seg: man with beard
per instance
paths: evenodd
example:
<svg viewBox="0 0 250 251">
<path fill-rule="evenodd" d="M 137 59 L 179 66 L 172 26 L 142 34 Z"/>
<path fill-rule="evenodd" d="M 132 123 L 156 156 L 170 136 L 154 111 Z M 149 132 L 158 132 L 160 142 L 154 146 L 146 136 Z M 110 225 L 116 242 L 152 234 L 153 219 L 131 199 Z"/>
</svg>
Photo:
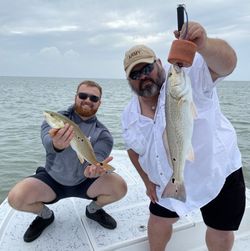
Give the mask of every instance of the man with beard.
<svg viewBox="0 0 250 251">
<path fill-rule="evenodd" d="M 196 107 L 197 113 L 194 123 L 192 142 L 195 157 L 194 161 L 187 161 L 184 170 L 184 181 L 187 197 L 185 202 L 176 199 L 162 196 L 164 190 L 169 181 L 174 182 L 171 178 L 173 172 L 164 146 L 163 133 L 167 126 L 165 118 L 165 89 L 168 84 L 166 76 L 169 66 L 164 69 L 161 61 L 150 48 L 143 45 L 134 46 L 125 53 L 124 68 L 129 84 L 136 95 L 132 99 L 123 111 L 122 118 L 123 135 L 126 149 L 131 160 L 141 177 L 145 185 L 147 194 L 150 199 L 148 229 L 148 238 L 151 251 L 163 251 L 171 237 L 173 225 L 179 218 L 194 210 L 200 209 L 204 221 L 207 227 L 206 236 L 206 243 L 209 251 L 231 251 L 234 240 L 234 231 L 238 229 L 245 209 L 245 186 L 242 171 L 242 164 L 235 131 L 231 124 L 222 113 L 220 107 L 215 85 L 235 69 L 237 59 L 234 51 L 224 40 L 208 38 L 203 27 L 199 23 L 189 22 L 187 38 L 196 44 L 198 52 L 191 67 L 182 69 L 190 76 L 194 103 Z M 186 30 L 184 25 L 180 33 L 175 32 L 177 38 L 182 38 Z"/>
<path fill-rule="evenodd" d="M 8 201 L 11 206 L 17 210 L 34 213 L 38 215 L 28 228 L 24 235 L 24 241 L 29 242 L 33 241 L 41 235 L 42 231 L 54 221 L 54 212 L 46 206 L 68 197 L 76 197 L 93 200 L 86 208 L 85 212 L 87 217 L 97 222 L 104 227 L 110 229 L 116 228 L 117 224 L 115 220 L 101 208 L 104 206 L 119 200 L 127 193 L 127 187 L 125 182 L 117 173 L 106 173 L 104 169 L 99 165 L 90 165 L 86 160 L 82 165 L 79 161 L 75 151 L 70 146 L 70 142 L 74 135 L 73 128 L 67 124 L 62 129 L 52 129 L 45 120 L 41 127 L 41 138 L 46 151 L 46 160 L 45 167 L 40 167 L 36 170 L 36 174 L 26 178 L 14 186 L 8 196 Z M 79 84 L 75 97 L 75 103 L 66 111 L 60 112 L 76 123 L 87 137 L 89 138 L 94 150 L 98 162 L 107 163 L 113 159 L 109 156 L 113 146 L 113 139 L 107 128 L 97 119 L 96 114 L 101 103 L 102 89 L 100 85 L 92 81 L 85 81 Z"/>
</svg>

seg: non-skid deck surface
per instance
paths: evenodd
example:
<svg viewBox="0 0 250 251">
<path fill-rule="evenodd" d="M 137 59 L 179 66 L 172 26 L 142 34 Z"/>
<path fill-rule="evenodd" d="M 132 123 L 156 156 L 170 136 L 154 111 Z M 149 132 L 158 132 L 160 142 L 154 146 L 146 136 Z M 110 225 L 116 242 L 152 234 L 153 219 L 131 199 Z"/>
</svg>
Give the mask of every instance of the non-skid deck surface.
<svg viewBox="0 0 250 251">
<path fill-rule="evenodd" d="M 0 250 L 9 251 L 60 251 L 66 251 L 70 250 L 79 251 L 94 251 L 104 250 L 137 251 L 141 250 L 145 251 L 149 250 L 147 239 L 147 221 L 149 213 L 148 208 L 149 201 L 145 194 L 145 188 L 140 178 L 135 170 L 132 166 L 124 151 L 113 151 L 114 159 L 112 163 L 115 167 L 117 172 L 124 177 L 128 185 L 128 192 L 125 198 L 118 202 L 110 205 L 104 208 L 117 220 L 118 225 L 115 230 L 109 230 L 105 229 L 98 224 L 85 217 L 85 208 L 89 201 L 75 198 L 68 198 L 50 206 L 53 210 L 55 214 L 55 220 L 42 234 L 38 239 L 30 243 L 23 242 L 23 234 L 35 216 L 31 214 L 19 212 L 11 209 L 5 199 L 0 208 Z M 177 251 L 186 251 L 190 250 L 199 251 L 205 251 L 204 242 L 204 237 L 205 227 L 201 220 L 199 212 L 190 216 L 183 218 L 175 225 L 173 238 L 169 244 L 168 250 Z M 248 198 L 248 208 L 239 233 L 241 238 L 237 239 L 233 251 L 237 251 L 250 250 L 250 202 Z"/>
</svg>

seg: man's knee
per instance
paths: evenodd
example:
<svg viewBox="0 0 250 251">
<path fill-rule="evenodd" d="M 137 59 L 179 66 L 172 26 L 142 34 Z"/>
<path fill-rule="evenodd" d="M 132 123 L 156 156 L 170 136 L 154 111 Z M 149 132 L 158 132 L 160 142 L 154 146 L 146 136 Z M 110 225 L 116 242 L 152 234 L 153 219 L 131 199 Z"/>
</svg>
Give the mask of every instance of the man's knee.
<svg viewBox="0 0 250 251">
<path fill-rule="evenodd" d="M 123 178 L 119 176 L 117 178 L 116 184 L 117 183 L 114 187 L 114 192 L 115 190 L 116 195 L 118 198 L 119 199 L 123 198 L 126 195 L 127 191 L 127 184 Z"/>
<path fill-rule="evenodd" d="M 172 218 L 162 217 L 155 215 L 151 213 L 150 212 L 149 222 L 154 225 L 154 224 L 172 228 L 173 224 L 177 222 L 179 218 Z"/>
<path fill-rule="evenodd" d="M 9 205 L 15 209 L 18 209 L 22 207 L 24 199 L 25 199 L 25 197 L 20 189 L 18 189 L 15 187 L 11 189 L 9 193 L 7 198 Z"/>
<path fill-rule="evenodd" d="M 32 185 L 31 187 L 28 179 L 26 180 L 24 180 L 18 183 L 10 190 L 7 198 L 9 205 L 15 209 L 20 210 L 22 210 L 23 206 L 26 206 L 24 205 L 28 204 L 28 200 L 30 200 L 30 195 L 34 190 Z"/>
<path fill-rule="evenodd" d="M 234 242 L 234 232 L 232 231 L 223 231 L 217 230 L 209 227 L 207 228 L 206 237 L 206 242 L 209 250 L 227 250 L 231 250 Z"/>
</svg>

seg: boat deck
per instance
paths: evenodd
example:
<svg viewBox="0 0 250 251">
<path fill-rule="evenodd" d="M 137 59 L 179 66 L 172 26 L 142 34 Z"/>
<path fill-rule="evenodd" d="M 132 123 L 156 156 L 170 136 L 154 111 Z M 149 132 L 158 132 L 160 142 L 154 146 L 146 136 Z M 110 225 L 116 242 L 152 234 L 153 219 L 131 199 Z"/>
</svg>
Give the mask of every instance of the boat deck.
<svg viewBox="0 0 250 251">
<path fill-rule="evenodd" d="M 31 214 L 16 211 L 10 208 L 6 200 L 0 205 L 0 250 L 11 251 L 42 251 L 46 250 L 61 251 L 76 250 L 92 251 L 117 250 L 124 251 L 149 250 L 147 238 L 147 221 L 149 213 L 148 208 L 149 201 L 146 195 L 144 186 L 139 176 L 126 156 L 126 152 L 117 150 L 113 152 L 114 159 L 111 164 L 115 166 L 117 173 L 121 174 L 127 182 L 128 186 L 128 192 L 125 198 L 118 202 L 105 207 L 105 208 L 117 221 L 118 225 L 115 230 L 109 230 L 105 229 L 95 222 L 90 220 L 85 217 L 85 208 L 89 201 L 76 198 L 70 198 L 62 200 L 50 207 L 55 212 L 55 220 L 42 234 L 38 239 L 30 243 L 23 242 L 23 235 L 29 225 L 35 216 Z M 175 251 L 206 251 L 204 240 L 205 227 L 201 219 L 200 213 L 198 212 L 183 218 L 174 225 L 174 234 L 168 246 L 168 250 Z M 250 250 L 250 190 L 247 190 L 247 206 L 243 221 L 239 230 L 236 234 L 236 240 L 233 251 L 237 251 Z"/>
</svg>

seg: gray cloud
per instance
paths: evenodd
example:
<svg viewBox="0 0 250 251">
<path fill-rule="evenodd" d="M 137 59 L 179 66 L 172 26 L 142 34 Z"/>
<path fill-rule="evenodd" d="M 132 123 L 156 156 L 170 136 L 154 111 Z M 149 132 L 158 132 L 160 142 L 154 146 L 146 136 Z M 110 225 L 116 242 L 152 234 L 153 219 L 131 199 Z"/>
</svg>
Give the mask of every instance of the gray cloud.
<svg viewBox="0 0 250 251">
<path fill-rule="evenodd" d="M 125 78 L 122 63 L 124 53 L 128 48 L 136 43 L 146 43 L 154 49 L 163 62 L 166 61 L 169 48 L 174 37 L 173 32 L 176 28 L 176 7 L 179 2 L 160 0 L 155 1 L 143 0 L 132 1 L 114 0 L 103 1 L 99 0 L 57 0 L 53 1 L 45 0 L 29 0 L 10 1 L 0 0 L 0 75 L 87 77 Z M 198 21 L 205 27 L 209 36 L 226 39 L 236 50 L 238 55 L 238 65 L 236 71 L 228 78 L 239 80 L 249 80 L 245 69 L 248 64 L 250 33 L 249 29 L 250 15 L 250 2 L 246 0 L 226 0 L 194 0 L 182 1 L 186 5 L 190 20 Z"/>
</svg>

